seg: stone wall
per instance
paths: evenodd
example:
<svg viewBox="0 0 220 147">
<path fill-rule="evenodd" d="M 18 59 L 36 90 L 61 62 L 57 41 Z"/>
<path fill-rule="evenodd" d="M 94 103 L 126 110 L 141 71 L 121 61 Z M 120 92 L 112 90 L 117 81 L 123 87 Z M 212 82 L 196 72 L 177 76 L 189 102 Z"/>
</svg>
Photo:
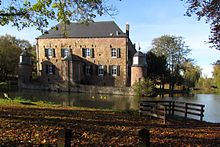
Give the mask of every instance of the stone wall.
<svg viewBox="0 0 220 147">
<path fill-rule="evenodd" d="M 134 92 L 132 88 L 130 87 L 117 87 L 99 86 L 85 85 L 81 85 L 71 86 L 69 89 L 67 83 L 57 84 L 43 84 L 37 83 L 33 84 L 27 83 L 22 83 L 20 88 L 24 89 L 41 90 L 51 91 L 62 92 L 68 92 L 85 93 L 103 94 L 126 95 L 134 95 Z"/>
</svg>

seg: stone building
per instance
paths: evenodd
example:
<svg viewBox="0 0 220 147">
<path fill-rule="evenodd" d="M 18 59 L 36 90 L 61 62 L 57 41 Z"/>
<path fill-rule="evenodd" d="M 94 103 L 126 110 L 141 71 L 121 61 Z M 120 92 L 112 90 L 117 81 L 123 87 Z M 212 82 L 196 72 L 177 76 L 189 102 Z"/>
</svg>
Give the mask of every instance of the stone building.
<svg viewBox="0 0 220 147">
<path fill-rule="evenodd" d="M 129 26 L 127 23 L 125 34 L 114 21 L 104 21 L 102 22 L 96 22 L 87 24 L 72 23 L 66 27 L 66 33 L 62 32 L 62 26 L 58 25 L 53 29 L 49 30 L 48 33 L 38 37 L 37 40 L 36 54 L 37 62 L 37 73 L 43 83 L 53 83 L 66 82 L 72 85 L 77 84 L 106 86 L 125 87 L 131 85 L 131 72 L 132 60 L 136 50 L 129 37 Z"/>
</svg>

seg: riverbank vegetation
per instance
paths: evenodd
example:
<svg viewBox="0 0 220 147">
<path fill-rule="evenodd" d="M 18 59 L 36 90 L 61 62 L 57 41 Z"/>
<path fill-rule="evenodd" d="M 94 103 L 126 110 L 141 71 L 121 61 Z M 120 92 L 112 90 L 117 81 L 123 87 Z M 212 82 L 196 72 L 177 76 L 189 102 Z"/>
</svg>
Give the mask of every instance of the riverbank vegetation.
<svg viewBox="0 0 220 147">
<path fill-rule="evenodd" d="M 169 92 L 170 93 L 176 93 L 177 90 L 179 94 L 182 91 L 184 93 L 195 87 L 200 77 L 201 73 L 201 68 L 194 63 L 193 60 L 188 57 L 191 51 L 188 46 L 186 46 L 184 41 L 182 37 L 173 36 L 169 35 L 163 35 L 163 36 L 153 39 L 152 44 L 152 48 L 147 52 L 146 57 L 147 65 L 148 63 L 147 70 L 147 76 L 144 78 L 147 80 L 137 83 L 134 88 L 136 95 L 143 96 L 143 95 L 147 96 L 152 95 L 157 95 Z M 150 82 L 154 84 L 155 88 L 148 88 L 144 85 L 153 85 L 148 83 Z"/>
<path fill-rule="evenodd" d="M 46 107 L 57 107 L 62 105 L 54 103 L 53 102 L 43 101 L 33 101 L 29 100 L 19 97 L 11 98 L 7 97 L 7 95 L 8 94 L 4 93 L 6 96 L 5 98 L 0 98 L 0 106 L 25 106 L 23 105 L 31 106 Z"/>
<path fill-rule="evenodd" d="M 42 146 L 55 145 L 62 140 L 62 133 L 64 128 L 72 129 L 72 138 L 71 136 L 72 146 L 138 146 L 139 141 L 138 134 L 138 130 L 145 128 L 150 129 L 150 139 L 152 147 L 153 146 L 217 146 L 220 142 L 220 135 L 219 133 L 220 125 L 216 124 L 191 120 L 168 119 L 166 125 L 162 124 L 160 120 L 156 119 L 149 120 L 149 118 L 140 116 L 136 113 L 131 113 L 115 111 L 110 111 L 91 109 L 68 108 L 52 106 L 53 107 L 44 106 L 44 107 L 36 105 L 4 105 L 0 104 L 0 145 L 5 146 Z"/>
</svg>

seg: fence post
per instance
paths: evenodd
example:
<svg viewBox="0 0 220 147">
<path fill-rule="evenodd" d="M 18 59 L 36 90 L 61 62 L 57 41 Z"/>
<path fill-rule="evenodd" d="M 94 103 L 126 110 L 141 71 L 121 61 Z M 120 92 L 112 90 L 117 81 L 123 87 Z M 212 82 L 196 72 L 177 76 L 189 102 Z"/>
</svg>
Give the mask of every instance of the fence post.
<svg viewBox="0 0 220 147">
<path fill-rule="evenodd" d="M 205 108 L 204 104 L 202 107 L 201 105 L 201 112 L 200 121 L 203 121 L 204 111 L 204 106 Z"/>
<path fill-rule="evenodd" d="M 175 101 L 173 101 L 172 104 L 172 116 L 174 116 L 174 111 L 175 105 Z"/>
<path fill-rule="evenodd" d="M 58 142 L 57 143 L 57 147 L 71 147 L 72 132 L 72 130 L 70 129 L 66 129 L 66 128 L 62 130 L 61 129 L 59 136 Z"/>
<path fill-rule="evenodd" d="M 171 105 L 172 101 L 169 101 L 169 117 L 171 114 Z"/>
<path fill-rule="evenodd" d="M 138 133 L 139 137 L 139 147 L 150 147 L 150 130 L 145 128 L 141 129 Z"/>
<path fill-rule="evenodd" d="M 188 103 L 185 103 L 185 120 L 187 117 L 187 115 L 188 111 L 187 113 L 188 109 Z"/>
<path fill-rule="evenodd" d="M 72 131 L 71 129 L 65 129 L 65 147 L 71 147 Z"/>
</svg>

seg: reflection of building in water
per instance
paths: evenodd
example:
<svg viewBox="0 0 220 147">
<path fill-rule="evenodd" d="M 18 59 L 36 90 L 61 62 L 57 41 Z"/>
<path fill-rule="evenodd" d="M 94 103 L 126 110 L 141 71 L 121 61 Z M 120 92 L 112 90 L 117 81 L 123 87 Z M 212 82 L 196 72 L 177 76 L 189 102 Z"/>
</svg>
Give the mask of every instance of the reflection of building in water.
<svg viewBox="0 0 220 147">
<path fill-rule="evenodd" d="M 138 110 L 139 106 L 139 102 L 138 102 L 140 99 L 136 97 L 131 97 L 131 96 L 127 98 L 127 100 L 130 105 L 128 109 L 131 110 Z"/>
</svg>

